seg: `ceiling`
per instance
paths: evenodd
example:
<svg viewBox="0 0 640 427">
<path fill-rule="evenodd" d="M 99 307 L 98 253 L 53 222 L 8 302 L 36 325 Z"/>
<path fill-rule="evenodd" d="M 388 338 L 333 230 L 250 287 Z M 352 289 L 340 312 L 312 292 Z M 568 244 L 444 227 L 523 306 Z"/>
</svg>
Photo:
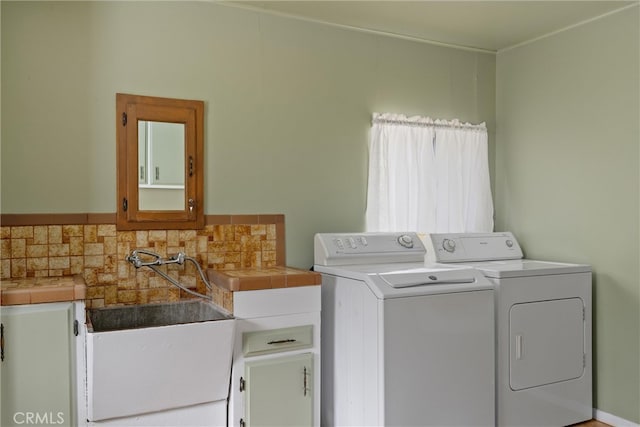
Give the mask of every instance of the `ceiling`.
<svg viewBox="0 0 640 427">
<path fill-rule="evenodd" d="M 630 1 L 604 0 L 533 1 L 523 0 L 499 1 L 405 1 L 399 0 L 377 1 L 353 1 L 349 0 L 311 1 L 232 1 L 233 5 L 268 11 L 274 13 L 337 25 L 384 33 L 432 42 L 496 52 L 546 35 L 623 8 L 640 4 L 640 0 Z"/>
</svg>

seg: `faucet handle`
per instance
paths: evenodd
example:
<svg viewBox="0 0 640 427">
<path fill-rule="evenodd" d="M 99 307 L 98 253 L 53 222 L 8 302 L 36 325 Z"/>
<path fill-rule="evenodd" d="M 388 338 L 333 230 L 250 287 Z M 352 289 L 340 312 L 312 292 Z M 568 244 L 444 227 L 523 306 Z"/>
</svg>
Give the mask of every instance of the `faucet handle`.
<svg viewBox="0 0 640 427">
<path fill-rule="evenodd" d="M 184 264 L 185 256 L 186 255 L 182 252 L 178 252 L 170 257 L 170 261 L 173 262 L 177 263 L 181 265 Z"/>
</svg>

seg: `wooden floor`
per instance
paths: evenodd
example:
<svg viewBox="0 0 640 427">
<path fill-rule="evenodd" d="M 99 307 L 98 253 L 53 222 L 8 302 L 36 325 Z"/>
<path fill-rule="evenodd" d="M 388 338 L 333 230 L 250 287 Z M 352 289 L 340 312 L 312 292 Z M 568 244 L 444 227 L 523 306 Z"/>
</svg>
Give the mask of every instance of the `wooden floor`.
<svg viewBox="0 0 640 427">
<path fill-rule="evenodd" d="M 572 427 L 611 427 L 610 425 L 596 420 L 592 420 L 573 425 Z"/>
</svg>

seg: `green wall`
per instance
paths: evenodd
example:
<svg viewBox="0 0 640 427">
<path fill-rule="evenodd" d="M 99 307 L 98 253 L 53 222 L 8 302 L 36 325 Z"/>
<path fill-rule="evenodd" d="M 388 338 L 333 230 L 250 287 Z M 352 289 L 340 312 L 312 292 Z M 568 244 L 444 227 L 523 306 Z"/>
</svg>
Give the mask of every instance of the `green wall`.
<svg viewBox="0 0 640 427">
<path fill-rule="evenodd" d="M 488 123 L 490 134 L 490 154 L 498 230 L 512 230 L 523 243 L 527 256 L 590 263 L 594 270 L 596 404 L 599 409 L 639 423 L 640 379 L 639 205 L 638 7 L 499 54 L 494 56 L 373 35 L 203 2 L 2 2 L 1 8 L 2 213 L 115 212 L 115 92 L 205 100 L 206 105 L 206 214 L 286 213 L 288 264 L 305 268 L 312 264 L 312 237 L 315 232 L 363 230 L 366 188 L 367 141 L 371 112 L 393 112 Z"/>
<path fill-rule="evenodd" d="M 522 243 L 528 257 L 588 263 L 592 265 L 594 273 L 594 373 L 595 406 L 601 410 L 640 424 L 640 379 L 639 196 L 640 86 L 639 8 L 635 7 L 520 47 L 497 53 L 497 119 L 495 176 L 497 229 L 512 230 Z"/>
<path fill-rule="evenodd" d="M 286 214 L 287 264 L 307 268 L 313 263 L 313 234 L 317 232 L 362 230 L 364 226 L 368 129 L 372 112 L 391 112 L 488 123 L 491 151 L 495 126 L 495 55 L 448 48 L 353 31 L 204 2 L 2 2 L 2 213 L 115 212 L 115 92 L 204 100 L 206 104 L 205 142 L 206 146 L 205 214 L 282 213 Z"/>
</svg>

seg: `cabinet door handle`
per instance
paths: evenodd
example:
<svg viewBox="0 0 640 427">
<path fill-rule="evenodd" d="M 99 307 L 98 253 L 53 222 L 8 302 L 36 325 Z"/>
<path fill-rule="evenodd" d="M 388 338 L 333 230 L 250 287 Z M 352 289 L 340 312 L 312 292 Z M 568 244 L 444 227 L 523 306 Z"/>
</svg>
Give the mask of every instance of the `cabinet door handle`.
<svg viewBox="0 0 640 427">
<path fill-rule="evenodd" d="M 4 338 L 4 325 L 2 324 L 0 324 L 0 360 L 3 361 L 4 361 L 4 349 L 5 345 Z"/>
<path fill-rule="evenodd" d="M 267 344 L 272 345 L 277 344 L 290 343 L 298 341 L 295 339 L 282 339 L 280 340 L 275 340 L 267 342 Z"/>
<path fill-rule="evenodd" d="M 306 397 L 309 390 L 308 387 L 308 382 L 307 380 L 308 374 L 306 366 L 305 365 L 303 372 L 303 395 Z"/>
</svg>

